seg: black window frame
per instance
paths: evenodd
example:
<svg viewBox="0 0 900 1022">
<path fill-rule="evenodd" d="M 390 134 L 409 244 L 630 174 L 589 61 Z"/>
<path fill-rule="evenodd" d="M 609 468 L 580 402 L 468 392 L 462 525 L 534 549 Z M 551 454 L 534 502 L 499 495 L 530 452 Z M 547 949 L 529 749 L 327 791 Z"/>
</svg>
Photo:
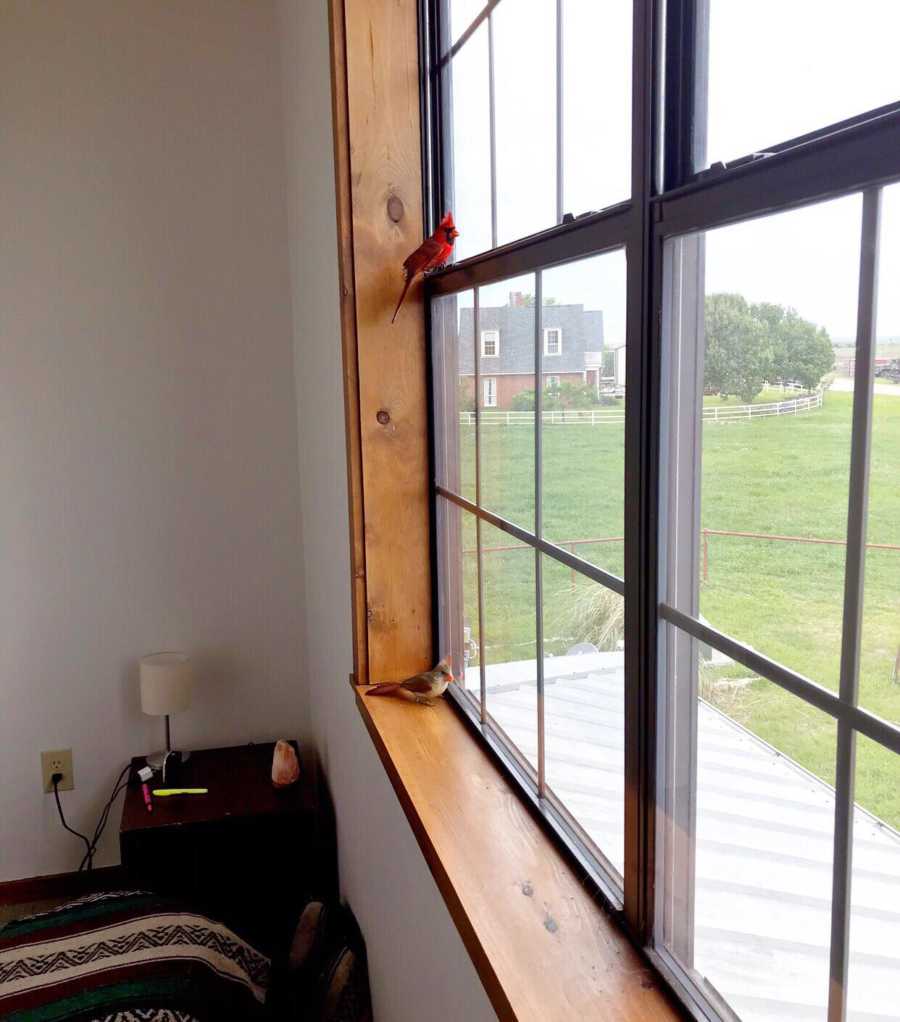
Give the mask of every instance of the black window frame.
<svg viewBox="0 0 900 1022">
<path fill-rule="evenodd" d="M 854 193 L 864 195 L 860 308 L 869 301 L 869 318 L 861 317 L 857 337 L 873 329 L 874 286 L 870 275 L 877 248 L 880 186 L 900 180 L 900 102 L 777 143 L 765 153 L 704 169 L 705 129 L 705 76 L 709 0 L 634 0 L 632 30 L 631 196 L 620 203 L 463 260 L 430 277 L 425 291 L 430 351 L 432 299 L 623 247 L 627 258 L 625 501 L 627 509 L 625 532 L 625 857 L 624 898 L 620 898 L 607 870 L 563 806 L 528 782 L 521 758 L 477 715 L 464 694 L 454 692 L 454 704 L 520 787 L 523 796 L 587 877 L 589 884 L 660 971 L 694 1019 L 717 1020 L 729 1016 L 654 948 L 656 809 L 660 634 L 667 621 L 683 627 L 688 623 L 664 605 L 659 591 L 661 546 L 660 475 L 661 466 L 664 269 L 663 247 L 669 239 Z M 439 36 L 449 22 L 449 0 L 419 0 L 425 223 L 430 232 L 448 207 L 451 177 L 449 106 L 444 101 L 446 55 L 456 52 L 502 0 L 488 0 L 476 20 L 450 49 Z M 841 1022 L 846 1016 L 851 826 L 838 808 L 835 833 L 834 897 L 844 905 L 832 915 L 829 1022 Z M 839 732 L 838 797 L 852 806 L 854 737 L 858 730 L 900 753 L 900 730 L 855 705 L 851 679 L 839 697 L 823 696 L 818 706 L 837 720 Z M 853 408 L 857 471 L 868 454 L 868 409 Z M 845 609 L 859 603 L 863 577 L 847 569 Z M 523 530 L 481 508 L 476 517 L 522 540 Z M 848 533 L 858 548 L 864 512 L 851 498 Z M 472 511 L 473 506 L 432 481 L 433 508 L 440 497 Z M 871 365 L 857 358 L 858 383 L 871 383 Z M 778 674 L 779 667 L 753 653 L 750 665 Z M 438 575 L 436 547 L 432 551 L 436 636 Z M 540 286 L 537 282 L 535 333 L 542 336 Z M 732 642 L 731 654 L 747 662 L 748 649 Z M 583 561 L 572 558 L 575 569 L 596 578 Z M 725 637 L 710 628 L 704 638 L 721 644 Z"/>
</svg>

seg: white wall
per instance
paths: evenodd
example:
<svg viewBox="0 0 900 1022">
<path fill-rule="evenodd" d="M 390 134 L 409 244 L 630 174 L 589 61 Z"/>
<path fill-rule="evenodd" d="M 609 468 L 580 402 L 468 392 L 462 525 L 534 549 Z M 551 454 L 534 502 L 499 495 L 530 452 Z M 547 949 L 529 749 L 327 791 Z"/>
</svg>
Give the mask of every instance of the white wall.
<svg viewBox="0 0 900 1022">
<path fill-rule="evenodd" d="M 291 242 L 305 588 L 304 647 L 313 733 L 321 751 L 337 811 L 342 889 L 363 928 L 370 958 L 375 1015 L 382 1022 L 479 1022 L 496 1018 L 358 714 L 346 679 L 352 668 L 347 507 L 330 94 L 327 0 L 278 0 L 282 26 Z"/>
<path fill-rule="evenodd" d="M 305 692 L 299 685 L 298 472 L 286 223 L 279 42 L 274 2 L 251 0 L 0 0 L 0 880 L 74 869 L 81 846 L 59 828 L 52 799 L 40 790 L 39 749 L 73 747 L 77 790 L 63 797 L 72 824 L 90 828 L 122 763 L 162 744 L 162 723 L 140 715 L 134 665 L 143 652 L 178 647 L 196 656 L 200 677 L 193 708 L 172 721 L 175 738 L 187 746 L 228 744 L 306 730 Z M 117 861 L 117 810 L 99 862 Z"/>
</svg>

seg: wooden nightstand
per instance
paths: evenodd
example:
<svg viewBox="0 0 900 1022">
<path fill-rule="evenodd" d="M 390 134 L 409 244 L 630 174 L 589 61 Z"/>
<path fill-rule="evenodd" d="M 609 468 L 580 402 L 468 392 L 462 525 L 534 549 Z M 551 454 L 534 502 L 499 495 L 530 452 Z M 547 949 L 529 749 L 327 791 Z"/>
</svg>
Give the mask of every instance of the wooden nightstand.
<svg viewBox="0 0 900 1022">
<path fill-rule="evenodd" d="M 153 813 L 147 812 L 139 783 L 132 783 L 126 793 L 120 829 L 120 854 L 129 884 L 186 899 L 201 910 L 220 919 L 259 944 L 272 949 L 285 947 L 307 896 L 335 894 L 336 864 L 333 833 L 315 761 L 311 756 L 301 755 L 301 778 L 291 787 L 277 792 L 270 783 L 273 743 L 193 752 L 178 775 L 177 787 L 208 787 L 208 795 L 153 798 Z M 132 781 L 145 761 L 139 757 L 132 760 Z"/>
</svg>

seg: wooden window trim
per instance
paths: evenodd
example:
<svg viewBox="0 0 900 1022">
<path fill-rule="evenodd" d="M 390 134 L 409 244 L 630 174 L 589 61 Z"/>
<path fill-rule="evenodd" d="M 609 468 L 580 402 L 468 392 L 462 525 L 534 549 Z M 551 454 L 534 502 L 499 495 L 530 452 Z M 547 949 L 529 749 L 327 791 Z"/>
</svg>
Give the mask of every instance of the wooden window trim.
<svg viewBox="0 0 900 1022">
<path fill-rule="evenodd" d="M 354 680 L 361 683 L 401 678 L 430 666 L 433 653 L 431 557 L 430 464 L 428 429 L 426 336 L 421 284 L 414 284 L 394 324 L 390 318 L 403 282 L 402 263 L 423 237 L 417 5 L 386 0 L 330 0 L 333 113 L 347 453 L 353 619 Z"/>
<path fill-rule="evenodd" d="M 333 106 L 353 607 L 354 683 L 402 678 L 429 665 L 434 655 L 429 431 L 425 314 L 421 285 L 413 285 L 394 326 L 389 321 L 402 281 L 399 267 L 423 236 L 417 6 L 388 0 L 330 0 Z M 356 689 L 360 712 L 495 1010 L 501 1019 L 567 1019 L 613 1002 L 618 1017 L 657 1022 L 681 1017 L 668 996 L 657 987 L 647 964 L 614 919 L 589 892 L 494 761 L 447 702 L 420 716 L 413 732 L 402 714 L 421 709 L 395 700 L 365 700 Z M 446 762 L 472 765 L 452 772 L 453 787 L 447 786 Z M 422 728 L 434 733 L 423 746 Z"/>
</svg>

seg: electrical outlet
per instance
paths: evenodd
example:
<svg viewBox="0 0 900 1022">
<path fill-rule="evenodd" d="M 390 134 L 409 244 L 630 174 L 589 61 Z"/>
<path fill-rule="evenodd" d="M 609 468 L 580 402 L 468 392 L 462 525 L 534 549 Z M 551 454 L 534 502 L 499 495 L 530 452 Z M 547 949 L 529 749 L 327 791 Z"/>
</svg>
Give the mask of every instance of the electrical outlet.
<svg viewBox="0 0 900 1022">
<path fill-rule="evenodd" d="M 70 790 L 74 789 L 73 757 L 71 748 L 64 750 L 54 750 L 41 752 L 41 759 L 43 783 L 43 789 L 45 793 L 53 793 L 52 776 L 57 773 L 63 774 L 62 780 L 57 784 L 60 791 Z"/>
</svg>

